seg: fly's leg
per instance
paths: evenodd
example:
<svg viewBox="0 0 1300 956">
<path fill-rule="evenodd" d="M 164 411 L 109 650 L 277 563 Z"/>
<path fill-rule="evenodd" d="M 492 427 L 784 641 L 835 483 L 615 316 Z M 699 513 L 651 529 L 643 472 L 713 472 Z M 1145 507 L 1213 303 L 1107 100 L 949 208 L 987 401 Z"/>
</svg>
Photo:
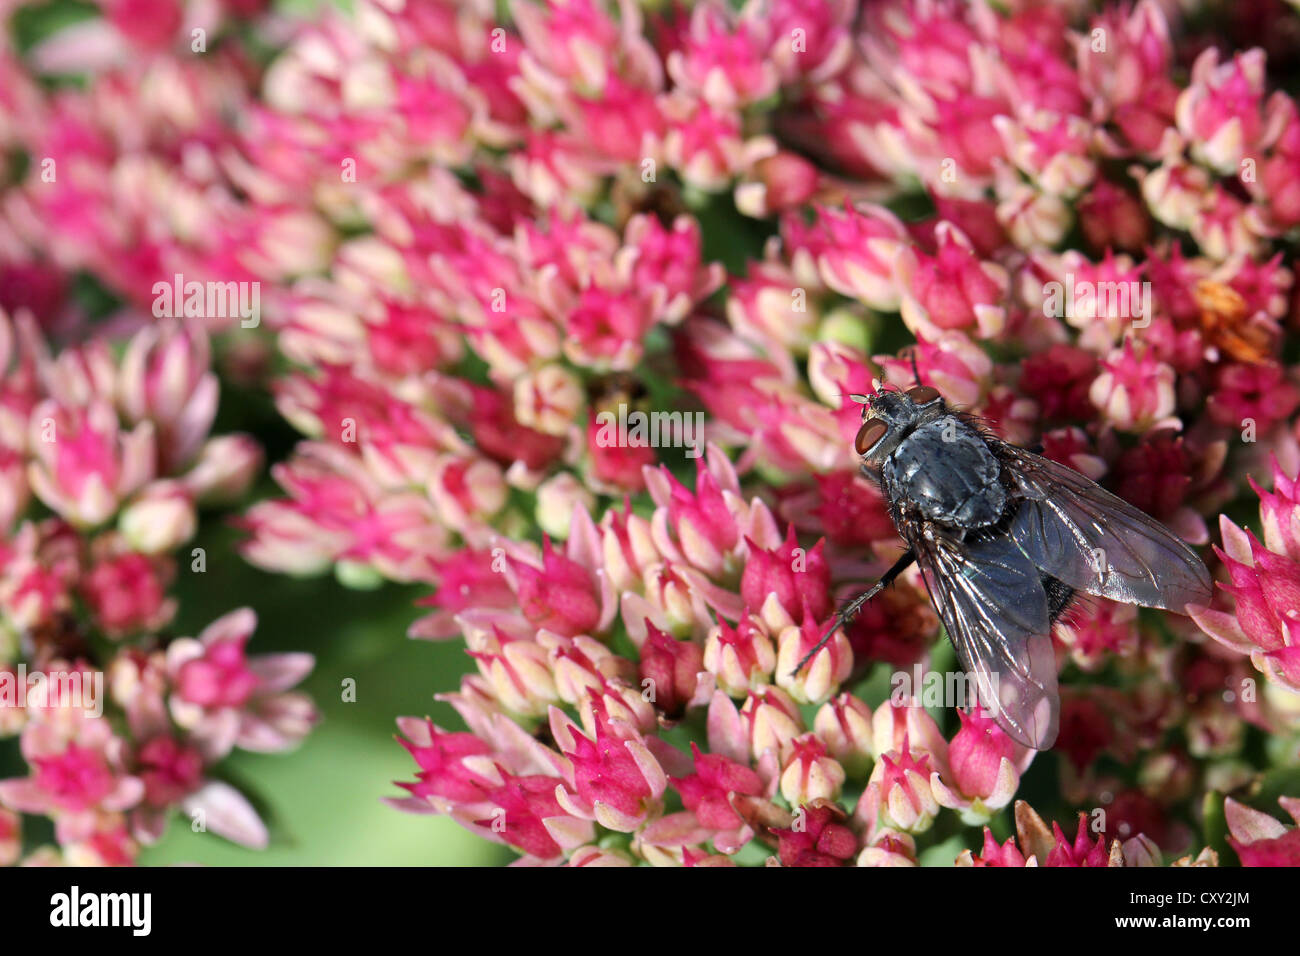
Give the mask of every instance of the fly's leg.
<svg viewBox="0 0 1300 956">
<path fill-rule="evenodd" d="M 807 653 L 792 672 L 791 676 L 797 674 L 820 649 L 825 645 L 836 630 L 844 626 L 855 617 L 861 608 L 877 594 L 887 587 L 916 560 L 915 551 L 909 548 L 881 578 L 869 589 L 846 604 L 840 609 L 831 625 L 814 648 Z"/>
<path fill-rule="evenodd" d="M 908 355 L 914 375 L 914 385 L 919 386 L 922 384 L 920 378 L 916 355 L 916 347 L 913 347 L 908 350 Z"/>
</svg>

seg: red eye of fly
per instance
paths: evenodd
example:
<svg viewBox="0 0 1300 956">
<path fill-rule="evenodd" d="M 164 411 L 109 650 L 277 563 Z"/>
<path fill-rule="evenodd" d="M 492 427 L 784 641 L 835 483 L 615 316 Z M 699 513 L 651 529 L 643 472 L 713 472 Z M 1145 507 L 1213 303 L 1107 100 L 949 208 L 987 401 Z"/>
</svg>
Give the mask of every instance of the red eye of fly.
<svg viewBox="0 0 1300 956">
<path fill-rule="evenodd" d="M 859 455 L 863 455 L 883 437 L 888 429 L 887 425 L 883 420 L 873 418 L 864 422 L 857 434 L 855 441 L 855 449 Z"/>
<path fill-rule="evenodd" d="M 938 390 L 929 386 L 915 386 L 906 392 L 907 397 L 916 404 L 921 405 L 925 405 L 937 399 L 940 395 Z"/>
</svg>

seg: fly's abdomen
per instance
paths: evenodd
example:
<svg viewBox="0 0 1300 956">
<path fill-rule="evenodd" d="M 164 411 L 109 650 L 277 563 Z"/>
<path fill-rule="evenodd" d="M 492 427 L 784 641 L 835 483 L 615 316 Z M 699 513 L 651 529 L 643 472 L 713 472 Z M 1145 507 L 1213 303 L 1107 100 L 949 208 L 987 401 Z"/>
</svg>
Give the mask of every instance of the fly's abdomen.
<svg viewBox="0 0 1300 956">
<path fill-rule="evenodd" d="M 905 503 L 920 511 L 923 517 L 939 523 L 969 529 L 994 525 L 1001 519 L 1007 503 L 1006 493 L 999 480 L 1000 465 L 980 435 L 957 418 L 945 417 L 919 427 L 907 436 L 884 464 L 882 474 L 886 492 L 894 502 Z"/>
</svg>

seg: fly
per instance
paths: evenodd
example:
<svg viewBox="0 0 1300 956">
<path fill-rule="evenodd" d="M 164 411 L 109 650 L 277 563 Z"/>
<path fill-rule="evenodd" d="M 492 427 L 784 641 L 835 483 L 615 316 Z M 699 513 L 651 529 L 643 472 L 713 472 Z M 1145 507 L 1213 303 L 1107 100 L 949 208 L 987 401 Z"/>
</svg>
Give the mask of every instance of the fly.
<svg viewBox="0 0 1300 956">
<path fill-rule="evenodd" d="M 853 397 L 864 404 L 863 423 L 854 441 L 864 474 L 880 487 L 906 551 L 875 585 L 845 605 L 817 646 L 799 663 L 798 672 L 834 632 L 913 563 L 917 563 L 931 599 L 965 670 L 974 675 L 978 699 L 1012 738 L 1039 751 L 1053 746 L 1059 727 L 1059 697 L 1051 628 L 1081 594 L 1183 613 L 1209 605 L 1212 594 L 1210 574 L 1196 552 L 1161 524 L 1072 469 L 995 437 L 973 417 L 951 407 L 935 388 L 918 384 L 904 391 L 874 384 L 873 395 Z"/>
</svg>

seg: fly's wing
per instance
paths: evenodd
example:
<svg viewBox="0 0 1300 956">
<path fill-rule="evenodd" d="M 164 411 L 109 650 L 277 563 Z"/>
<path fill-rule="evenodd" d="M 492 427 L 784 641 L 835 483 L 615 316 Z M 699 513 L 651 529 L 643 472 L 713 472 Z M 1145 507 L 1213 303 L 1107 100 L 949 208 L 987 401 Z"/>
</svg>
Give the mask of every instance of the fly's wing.
<svg viewBox="0 0 1300 956">
<path fill-rule="evenodd" d="M 975 675 L 979 701 L 1015 741 L 1038 750 L 1050 748 L 1057 736 L 1059 707 L 1056 663 L 1050 635 L 1051 627 L 1047 599 L 1040 573 L 1010 539 L 999 537 L 962 543 L 943 536 L 928 541 L 918 534 L 912 544 L 930 596 L 966 672 Z"/>
<path fill-rule="evenodd" d="M 1080 591 L 1121 602 L 1186 613 L 1187 606 L 1208 607 L 1212 596 L 1211 578 L 1204 564 L 1192 549 L 1160 523 L 1068 467 L 1006 443 L 1000 449 L 1011 459 L 1021 501 L 1008 533 L 1035 567 Z"/>
</svg>

